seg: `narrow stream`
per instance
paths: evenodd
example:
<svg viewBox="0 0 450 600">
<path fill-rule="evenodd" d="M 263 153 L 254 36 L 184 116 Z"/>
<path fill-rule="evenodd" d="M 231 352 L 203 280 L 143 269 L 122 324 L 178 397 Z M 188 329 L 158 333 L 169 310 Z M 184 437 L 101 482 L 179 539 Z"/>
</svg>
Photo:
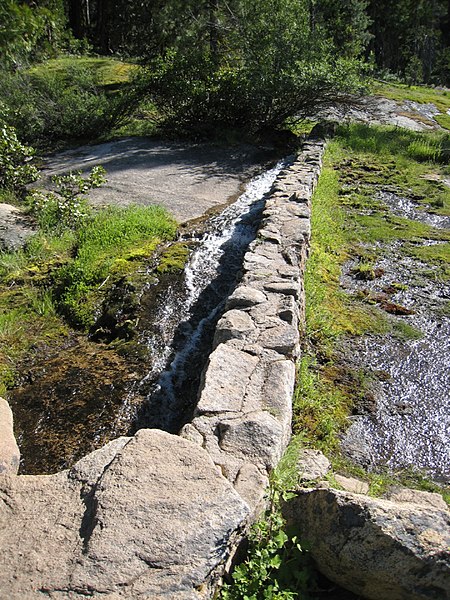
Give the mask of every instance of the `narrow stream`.
<svg viewBox="0 0 450 600">
<path fill-rule="evenodd" d="M 342 285 L 348 292 L 363 291 L 378 294 L 389 289 L 389 301 L 406 308 L 411 314 L 392 317 L 401 325 L 408 325 L 418 332 L 414 337 L 369 335 L 351 342 L 351 351 L 347 352 L 355 368 L 381 375 L 375 387 L 376 407 L 373 413 L 355 415 L 342 441 L 342 449 L 349 457 L 370 470 L 383 466 L 393 470 L 419 469 L 437 481 L 446 484 L 450 483 L 450 320 L 448 311 L 450 292 L 448 281 L 441 280 L 436 270 L 419 260 L 403 253 L 401 241 L 381 247 L 383 257 L 375 265 L 381 276 L 371 281 L 358 281 L 352 274 L 353 263 L 347 264 L 341 280 Z M 387 193 L 383 199 L 395 214 L 446 229 L 450 227 L 449 218 L 422 212 L 409 200 Z M 424 241 L 423 246 L 441 242 Z"/>
<path fill-rule="evenodd" d="M 190 418 L 196 402 L 201 373 L 211 350 L 214 328 L 223 311 L 226 299 L 234 289 L 245 252 L 250 242 L 255 238 L 264 205 L 265 197 L 285 162 L 280 162 L 273 168 L 254 178 L 237 201 L 209 220 L 208 231 L 197 243 L 183 274 L 182 280 L 175 286 L 169 286 L 157 303 L 158 307 L 154 319 L 156 330 L 146 336 L 144 341 L 150 351 L 151 358 L 149 371 L 139 385 L 146 390 L 147 400 L 135 416 L 134 430 L 140 427 L 154 427 L 176 433 Z M 128 410 L 125 404 L 123 410 Z"/>
<path fill-rule="evenodd" d="M 154 272 L 148 272 L 148 281 L 140 297 L 135 330 L 138 338 L 133 338 L 132 349 L 123 354 L 115 351 L 114 344 L 98 343 L 74 334 L 61 348 L 52 348 L 48 354 L 36 355 L 23 370 L 21 384 L 11 391 L 8 398 L 14 412 L 15 432 L 22 454 L 21 473 L 29 474 L 50 473 L 69 467 L 78 459 L 118 436 L 132 434 L 141 427 L 159 428 L 175 433 L 190 417 L 195 407 L 202 370 L 211 348 L 215 325 L 223 310 L 226 299 L 236 284 L 244 253 L 256 234 L 267 193 L 285 162 L 252 179 L 237 201 L 202 223 L 203 235 L 185 239 L 186 243 L 193 248 L 184 273 L 166 273 L 155 279 Z"/>
</svg>

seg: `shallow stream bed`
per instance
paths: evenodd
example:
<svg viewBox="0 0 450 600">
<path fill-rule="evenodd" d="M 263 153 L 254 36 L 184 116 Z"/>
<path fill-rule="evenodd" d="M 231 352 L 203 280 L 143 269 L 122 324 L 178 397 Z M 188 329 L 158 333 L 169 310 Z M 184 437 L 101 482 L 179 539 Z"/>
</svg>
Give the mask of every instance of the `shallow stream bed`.
<svg viewBox="0 0 450 600">
<path fill-rule="evenodd" d="M 438 268 L 425 264 L 408 252 L 404 242 L 399 241 L 377 246 L 378 259 L 373 269 L 377 276 L 371 280 L 357 279 L 354 260 L 346 263 L 340 284 L 349 293 L 362 295 L 393 313 L 390 318 L 395 321 L 396 334 L 384 335 L 367 335 L 352 341 L 344 349 L 346 360 L 356 369 L 360 369 L 372 376 L 375 401 L 372 411 L 363 410 L 351 417 L 351 424 L 342 440 L 342 449 L 345 455 L 371 471 L 384 466 L 391 470 L 419 470 L 439 482 L 448 484 L 450 480 L 450 316 L 449 311 L 450 287 Z M 387 192 L 382 199 L 394 214 L 427 223 L 439 228 L 450 229 L 449 218 L 421 211 L 409 200 Z M 430 240 L 416 243 L 416 247 L 442 243 Z"/>
<path fill-rule="evenodd" d="M 11 391 L 8 398 L 14 413 L 16 435 L 22 454 L 21 473 L 35 474 L 50 473 L 69 467 L 80 458 L 118 436 L 132 434 L 141 427 L 157 428 L 176 433 L 190 417 L 195 407 L 201 373 L 211 348 L 214 328 L 222 313 L 226 299 L 236 284 L 245 251 L 256 234 L 264 203 L 264 198 L 284 162 L 250 180 L 244 193 L 233 203 L 201 223 L 201 234 L 196 225 L 186 229 L 184 243 L 192 249 L 183 273 L 166 273 L 156 278 L 150 269 L 147 281 L 139 292 L 139 308 L 128 316 L 130 293 L 123 289 L 116 290 L 119 300 L 117 309 L 126 325 L 132 318 L 134 322 L 130 344 L 121 344 L 90 340 L 80 335 L 72 335 L 62 348 L 40 348 L 22 369 L 20 385 Z"/>
</svg>

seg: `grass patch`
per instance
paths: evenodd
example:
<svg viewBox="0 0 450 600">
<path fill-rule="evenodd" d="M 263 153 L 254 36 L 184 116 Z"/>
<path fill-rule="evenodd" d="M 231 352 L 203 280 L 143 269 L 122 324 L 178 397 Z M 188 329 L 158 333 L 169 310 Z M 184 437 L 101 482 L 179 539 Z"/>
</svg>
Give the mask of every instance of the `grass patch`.
<svg viewBox="0 0 450 600">
<path fill-rule="evenodd" d="M 403 84 L 375 82 L 373 86 L 373 92 L 378 95 L 400 102 L 408 100 L 422 104 L 432 103 L 444 114 L 450 107 L 450 91 L 422 86 L 408 86 Z"/>
<path fill-rule="evenodd" d="M 112 275 L 117 278 L 136 268 L 136 261 L 148 258 L 162 241 L 172 239 L 176 231 L 176 224 L 164 208 L 157 206 L 142 207 L 134 206 L 126 208 L 109 207 L 96 213 L 80 230 L 77 235 L 77 247 L 75 259 L 57 272 L 58 307 L 73 325 L 86 329 L 94 323 L 96 310 L 101 296 L 100 290 Z"/>
<path fill-rule="evenodd" d="M 61 58 L 50 59 L 29 69 L 29 73 L 38 77 L 43 77 L 50 73 L 63 75 L 75 67 L 86 69 L 95 74 L 98 85 L 111 89 L 129 83 L 135 73 L 139 68 L 138 66 L 127 62 L 123 62 L 112 58 L 104 57 L 74 56 L 59 57 Z"/>
<path fill-rule="evenodd" d="M 435 277 L 445 280 L 450 280 L 450 242 L 445 242 L 445 243 L 427 246 L 420 246 L 408 245 L 407 250 L 408 254 L 417 258 L 423 262 L 438 267 Z"/>
<path fill-rule="evenodd" d="M 294 397 L 293 408 L 294 412 L 293 427 L 293 433 L 307 436 L 309 443 L 326 452 L 336 451 L 338 444 L 338 434 L 345 426 L 352 400 L 340 390 L 328 382 L 320 372 L 317 362 L 312 356 L 305 355 L 301 360 L 297 372 L 297 385 Z"/>
<path fill-rule="evenodd" d="M 443 128 L 449 130 L 450 130 L 450 115 L 447 113 L 443 113 L 445 114 L 440 114 L 435 116 L 434 118 L 437 123 Z"/>
<path fill-rule="evenodd" d="M 161 241 L 172 239 L 176 231 L 176 223 L 161 206 L 150 207 L 108 208 L 95 213 L 76 231 L 68 229 L 54 233 L 49 231 L 41 232 L 31 238 L 24 250 L 0 253 L 0 394 L 14 383 L 16 365 L 32 349 L 64 338 L 68 333 L 70 325 L 85 330 L 92 325 L 109 286 L 125 275 L 132 275 L 152 256 Z"/>
</svg>

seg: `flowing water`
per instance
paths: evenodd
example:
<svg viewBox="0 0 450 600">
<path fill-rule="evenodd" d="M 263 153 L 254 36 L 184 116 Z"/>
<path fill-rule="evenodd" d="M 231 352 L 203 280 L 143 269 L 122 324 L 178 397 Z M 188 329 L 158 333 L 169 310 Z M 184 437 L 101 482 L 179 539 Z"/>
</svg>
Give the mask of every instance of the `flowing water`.
<svg viewBox="0 0 450 600">
<path fill-rule="evenodd" d="M 245 251 L 256 234 L 266 195 L 284 162 L 252 179 L 238 200 L 201 224 L 206 232 L 199 238 L 193 237 L 185 240 L 193 249 L 183 274 L 164 274 L 156 281 L 152 272 L 141 296 L 136 329 L 139 337 L 133 347 L 137 349 L 137 359 L 125 358 L 115 353 L 114 348 L 77 337 L 63 348 L 55 349 L 51 355 L 39 357 L 28 367 L 21 386 L 11 392 L 10 400 L 15 415 L 16 433 L 22 451 L 22 473 L 49 473 L 68 467 L 84 455 L 118 436 L 131 434 L 140 427 L 154 427 L 175 432 L 189 419 L 195 407 L 201 372 L 211 349 L 215 325 L 223 310 L 226 299 L 235 286 Z"/>
<path fill-rule="evenodd" d="M 355 367 L 383 375 L 375 386 L 376 408 L 373 413 L 354 416 L 342 442 L 343 452 L 370 470 L 382 465 L 394 470 L 419 469 L 443 484 L 450 482 L 450 320 L 448 311 L 450 291 L 449 283 L 439 277 L 439 271 L 422 262 L 402 253 L 402 242 L 395 242 L 381 248 L 383 257 L 375 264 L 382 276 L 372 281 L 358 281 L 352 274 L 352 263 L 346 266 L 341 283 L 348 291 L 363 290 L 376 294 L 391 288 L 389 300 L 407 309 L 411 314 L 393 317 L 399 324 L 413 327 L 419 334 L 409 339 L 401 336 L 366 336 L 357 341 L 352 340 L 351 355 Z M 410 201 L 387 193 L 383 198 L 395 214 L 446 229 L 450 227 L 449 218 L 422 212 Z M 442 242 L 424 241 L 424 246 Z"/>
<path fill-rule="evenodd" d="M 155 329 L 145 337 L 144 341 L 150 352 L 149 371 L 140 384 L 146 391 L 147 399 L 136 417 L 135 427 L 154 427 L 175 432 L 189 419 L 195 406 L 201 374 L 211 348 L 214 328 L 223 311 L 226 299 L 234 288 L 241 267 L 244 254 L 249 244 L 255 237 L 264 204 L 264 196 L 270 189 L 277 175 L 285 163 L 281 161 L 273 168 L 253 179 L 238 200 L 208 221 L 208 231 L 197 244 L 184 271 L 183 280 L 175 286 L 169 286 L 157 302 L 157 309 L 154 319 Z M 125 404 L 123 410 L 128 411 Z"/>
</svg>

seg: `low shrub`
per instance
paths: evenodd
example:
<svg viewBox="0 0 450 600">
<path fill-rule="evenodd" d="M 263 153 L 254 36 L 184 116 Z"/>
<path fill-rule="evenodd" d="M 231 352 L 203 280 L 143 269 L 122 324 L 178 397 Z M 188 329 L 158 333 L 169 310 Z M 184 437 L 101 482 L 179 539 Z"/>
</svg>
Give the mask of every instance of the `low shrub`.
<svg viewBox="0 0 450 600">
<path fill-rule="evenodd" d="M 51 70 L 26 73 L 21 72 L 13 74 L 3 73 L 0 79 L 0 98 L 10 110 L 9 124 L 16 127 L 19 137 L 24 140 L 42 146 L 51 145 L 60 140 L 95 139 L 102 135 L 121 122 L 135 104 L 134 96 L 129 88 L 109 94 L 100 83 L 98 73 L 81 65 L 70 64 L 65 71 Z"/>
<path fill-rule="evenodd" d="M 24 191 L 25 185 L 36 180 L 38 175 L 38 171 L 30 162 L 34 154 L 34 150 L 29 146 L 22 144 L 19 140 L 15 129 L 11 126 L 7 124 L 8 112 L 0 101 L 0 187 L 11 192 L 16 192 L 20 193 Z"/>
</svg>

